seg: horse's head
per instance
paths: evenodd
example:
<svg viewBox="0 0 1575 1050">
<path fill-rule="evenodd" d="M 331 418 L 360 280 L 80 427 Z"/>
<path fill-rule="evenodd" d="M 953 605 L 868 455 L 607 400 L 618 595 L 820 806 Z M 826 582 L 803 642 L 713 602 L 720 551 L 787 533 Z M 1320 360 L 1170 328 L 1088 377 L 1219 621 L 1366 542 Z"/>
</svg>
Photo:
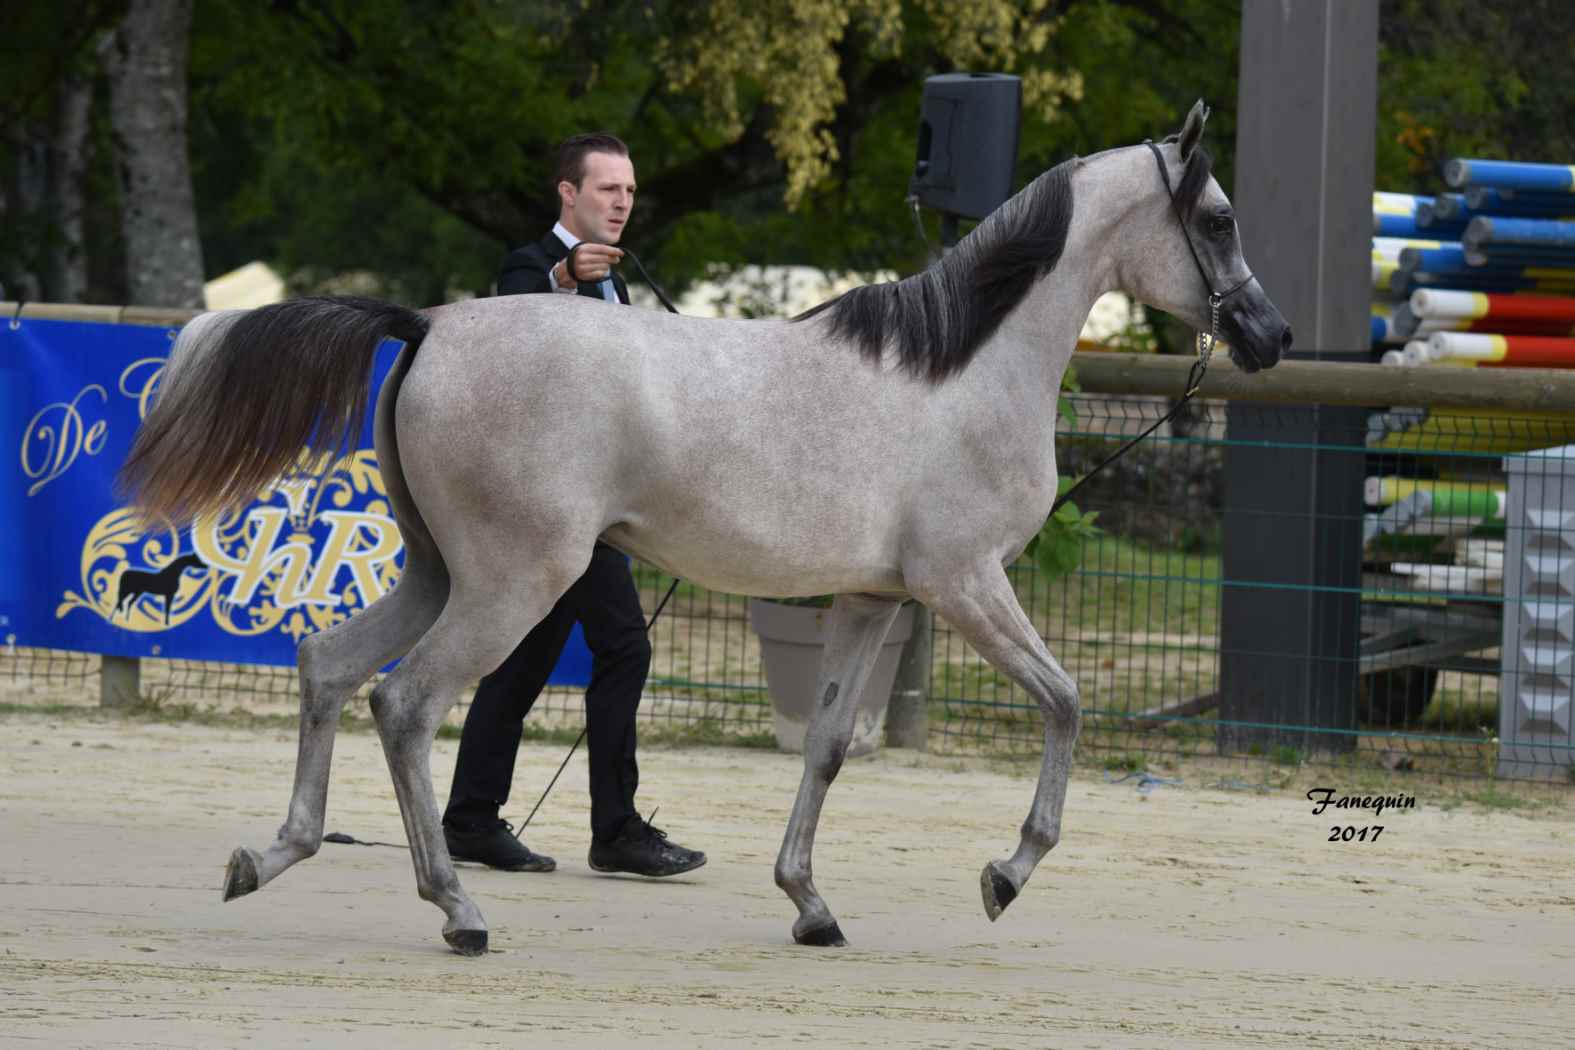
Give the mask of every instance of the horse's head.
<svg viewBox="0 0 1575 1050">
<path fill-rule="evenodd" d="M 1129 151 L 1140 197 L 1145 203 L 1134 208 L 1133 217 L 1142 221 L 1141 236 L 1122 268 L 1122 286 L 1142 302 L 1177 316 L 1205 333 L 1212 330 L 1217 305 L 1219 337 L 1229 344 L 1231 358 L 1248 373 L 1274 366 L 1293 341 L 1290 327 L 1253 275 L 1243 256 L 1231 203 L 1210 174 L 1211 158 L 1200 142 L 1209 111 L 1200 100 L 1192 109 L 1178 135 Z"/>
<path fill-rule="evenodd" d="M 176 559 L 172 564 L 178 567 L 177 572 L 183 572 L 188 569 L 197 568 L 207 568 L 207 563 L 204 562 L 200 556 L 195 553 L 188 553 Z"/>
</svg>

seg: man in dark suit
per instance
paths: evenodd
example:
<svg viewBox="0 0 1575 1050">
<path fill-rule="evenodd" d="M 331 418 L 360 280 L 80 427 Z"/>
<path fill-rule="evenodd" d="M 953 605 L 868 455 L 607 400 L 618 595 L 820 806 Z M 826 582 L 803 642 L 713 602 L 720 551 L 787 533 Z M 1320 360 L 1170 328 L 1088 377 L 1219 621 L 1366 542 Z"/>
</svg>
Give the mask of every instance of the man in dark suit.
<svg viewBox="0 0 1575 1050">
<path fill-rule="evenodd" d="M 497 670 L 482 680 L 466 718 L 450 797 L 443 821 L 450 856 L 513 871 L 552 871 L 556 862 L 528 849 L 498 815 L 508 796 L 524 720 L 546 682 L 576 621 L 580 623 L 594 660 L 585 706 L 590 772 L 592 843 L 588 859 L 592 869 L 662 877 L 691 870 L 705 864 L 705 854 L 675 845 L 635 811 L 637 781 L 635 714 L 652 657 L 643 612 L 625 555 L 598 541 L 587 570 Z M 513 251 L 505 258 L 497 294 L 553 293 L 574 294 L 627 305 L 627 287 L 612 268 L 624 253 L 616 247 L 632 207 L 636 184 L 626 145 L 609 134 L 575 135 L 560 146 L 554 182 L 560 203 L 559 222 L 542 241 Z"/>
</svg>

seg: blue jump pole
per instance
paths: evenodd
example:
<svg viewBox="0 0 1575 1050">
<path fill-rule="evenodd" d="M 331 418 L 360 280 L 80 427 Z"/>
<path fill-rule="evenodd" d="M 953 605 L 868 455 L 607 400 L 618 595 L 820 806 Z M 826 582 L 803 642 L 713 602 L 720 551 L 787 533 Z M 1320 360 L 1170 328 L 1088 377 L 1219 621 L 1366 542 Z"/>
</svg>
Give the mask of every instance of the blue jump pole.
<svg viewBox="0 0 1575 1050">
<path fill-rule="evenodd" d="M 1504 190 L 1575 194 L 1575 166 L 1462 158 L 1455 158 L 1446 164 L 1444 172 L 1445 182 L 1454 190 L 1475 186 L 1488 186 Z"/>
</svg>

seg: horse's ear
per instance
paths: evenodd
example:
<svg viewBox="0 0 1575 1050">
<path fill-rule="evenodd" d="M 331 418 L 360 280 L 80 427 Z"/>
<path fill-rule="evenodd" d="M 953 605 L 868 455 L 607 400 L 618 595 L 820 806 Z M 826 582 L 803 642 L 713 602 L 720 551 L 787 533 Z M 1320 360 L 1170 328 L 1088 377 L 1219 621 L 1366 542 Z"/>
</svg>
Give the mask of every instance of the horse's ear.
<svg viewBox="0 0 1575 1050">
<path fill-rule="evenodd" d="M 1194 104 L 1187 117 L 1179 136 L 1179 151 L 1183 162 L 1189 157 L 1200 140 L 1210 111 L 1201 99 Z"/>
</svg>

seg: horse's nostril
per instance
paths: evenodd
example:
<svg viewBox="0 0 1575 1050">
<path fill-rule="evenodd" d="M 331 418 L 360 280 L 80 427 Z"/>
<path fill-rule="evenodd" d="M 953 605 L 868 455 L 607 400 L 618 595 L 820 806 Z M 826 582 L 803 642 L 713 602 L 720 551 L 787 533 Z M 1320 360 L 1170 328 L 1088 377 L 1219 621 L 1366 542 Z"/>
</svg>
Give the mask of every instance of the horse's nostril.
<svg viewBox="0 0 1575 1050">
<path fill-rule="evenodd" d="M 1293 340 L 1293 335 L 1291 327 L 1287 326 L 1282 330 L 1281 343 L 1280 349 L 1282 353 L 1286 352 L 1291 348 Z"/>
</svg>

